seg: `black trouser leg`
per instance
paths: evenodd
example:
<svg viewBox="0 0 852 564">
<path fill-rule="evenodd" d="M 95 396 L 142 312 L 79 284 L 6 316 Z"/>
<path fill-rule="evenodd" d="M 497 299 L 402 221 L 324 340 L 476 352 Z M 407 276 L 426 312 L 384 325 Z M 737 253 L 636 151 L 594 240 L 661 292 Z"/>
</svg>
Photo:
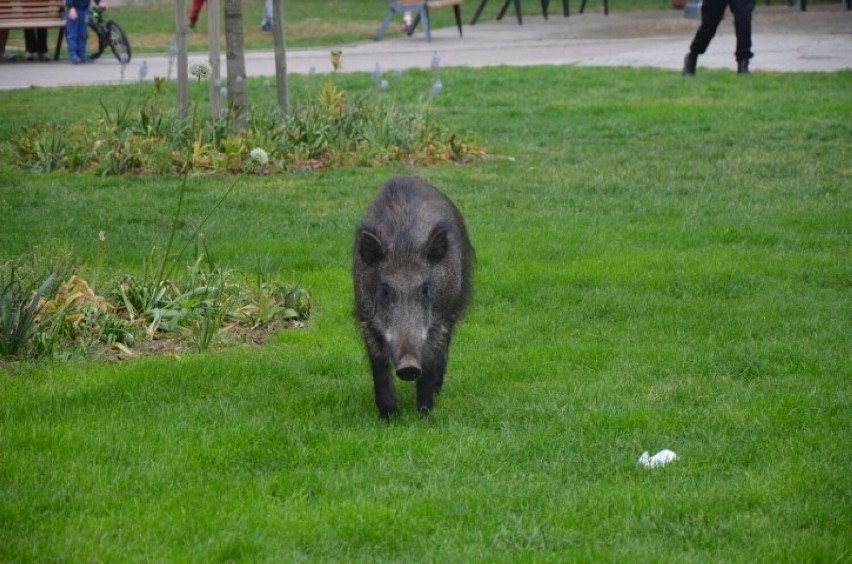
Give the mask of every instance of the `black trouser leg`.
<svg viewBox="0 0 852 564">
<path fill-rule="evenodd" d="M 25 49 L 27 53 L 36 53 L 36 29 L 24 29 L 25 45 Z"/>
<path fill-rule="evenodd" d="M 714 36 L 721 21 L 728 3 L 727 0 L 703 0 L 701 11 L 701 24 L 690 46 L 690 52 L 695 55 L 704 54 Z"/>
<path fill-rule="evenodd" d="M 753 57 L 751 50 L 751 25 L 752 13 L 755 7 L 755 0 L 731 0 L 731 7 L 734 17 L 734 23 L 736 35 L 736 48 L 735 55 L 737 61 L 746 61 Z"/>
<path fill-rule="evenodd" d="M 41 55 L 46 54 L 48 50 L 47 43 L 47 28 L 39 28 L 35 29 L 24 29 L 25 45 L 26 53 L 32 53 Z"/>
</svg>

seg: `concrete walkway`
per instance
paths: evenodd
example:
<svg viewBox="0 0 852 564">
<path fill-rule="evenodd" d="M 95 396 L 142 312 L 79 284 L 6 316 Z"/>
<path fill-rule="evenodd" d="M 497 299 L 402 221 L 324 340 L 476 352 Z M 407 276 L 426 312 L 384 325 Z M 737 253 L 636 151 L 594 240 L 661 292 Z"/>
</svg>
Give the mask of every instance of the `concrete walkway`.
<svg viewBox="0 0 852 564">
<path fill-rule="evenodd" d="M 525 14 L 523 27 L 510 16 L 499 22 L 482 19 L 475 26 L 465 25 L 461 39 L 455 28 L 433 30 L 430 44 L 419 31 L 412 37 L 401 37 L 342 46 L 343 72 L 372 71 L 378 63 L 384 70 L 428 68 L 435 52 L 439 53 L 442 66 L 480 67 L 502 65 L 522 66 L 539 65 L 618 66 L 649 67 L 678 70 L 698 24 L 697 20 L 684 18 L 682 11 L 665 11 L 622 13 L 605 16 L 599 12 L 572 15 L 566 19 L 557 11 L 546 21 L 539 15 Z M 827 72 L 852 69 L 852 13 L 838 4 L 812 6 L 805 13 L 786 6 L 758 6 L 753 20 L 753 72 Z M 0 63 L 0 89 L 119 83 L 122 79 L 121 65 L 108 52 L 93 65 L 73 66 L 66 59 L 55 62 Z M 733 55 L 735 43 L 732 18 L 728 13 L 707 53 L 699 59 L 699 75 L 702 67 L 736 69 Z M 289 49 L 287 65 L 290 73 L 331 72 L 330 48 L 320 49 Z M 136 54 L 124 72 L 124 81 L 138 81 L 140 65 L 146 61 L 148 69 L 146 80 L 169 74 L 169 59 L 166 55 Z M 246 53 L 246 67 L 249 76 L 275 76 L 274 56 L 270 51 Z M 205 53 L 190 54 L 190 63 L 208 60 Z M 468 22 L 472 13 L 463 13 Z"/>
</svg>

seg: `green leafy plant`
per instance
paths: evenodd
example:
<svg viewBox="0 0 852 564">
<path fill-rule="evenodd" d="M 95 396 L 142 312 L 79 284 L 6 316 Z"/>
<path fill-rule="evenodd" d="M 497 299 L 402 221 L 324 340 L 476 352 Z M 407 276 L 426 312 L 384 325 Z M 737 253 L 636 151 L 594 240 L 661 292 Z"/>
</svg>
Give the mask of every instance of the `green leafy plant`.
<svg viewBox="0 0 852 564">
<path fill-rule="evenodd" d="M 347 166 L 377 166 L 390 162 L 403 162 L 420 165 L 454 161 L 462 162 L 480 157 L 483 152 L 470 141 L 460 142 L 461 136 L 448 130 L 431 114 L 429 102 L 404 103 L 373 92 L 352 97 L 330 80 L 285 115 L 275 105 L 261 103 L 253 110 L 249 129 L 244 132 L 236 130 L 232 114 L 226 110 L 222 118 L 212 120 L 199 118 L 198 106 L 191 119 L 183 120 L 164 101 L 162 83 L 155 82 L 154 92 L 139 103 L 137 112 L 131 99 L 112 108 L 101 101 L 101 118 L 67 125 L 76 134 L 65 137 L 52 125 L 37 126 L 13 141 L 20 166 L 35 172 L 59 170 L 90 170 L 105 175 L 154 172 L 169 172 L 187 167 L 190 172 L 206 172 L 266 174 L 284 171 Z M 258 158 L 256 149 L 264 150 L 265 158 Z M 188 155 L 186 161 L 174 155 Z"/>
<path fill-rule="evenodd" d="M 187 182 L 188 167 L 186 167 L 178 193 L 178 197 L 168 241 L 161 255 L 156 248 L 152 249 L 146 260 L 145 277 L 141 282 L 129 277 L 119 283 L 116 293 L 131 320 L 146 319 L 150 321 L 146 333 L 150 338 L 162 325 L 174 331 L 192 309 L 181 305 L 185 301 L 199 295 L 208 293 L 208 289 L 203 287 L 182 291 L 171 280 L 179 262 L 190 245 L 195 241 L 196 247 L 196 271 L 199 264 L 210 257 L 200 230 L 236 186 L 238 180 L 233 182 L 198 225 L 177 254 L 173 256 L 172 251 L 181 222 Z M 198 245 L 206 249 L 202 253 Z"/>
<path fill-rule="evenodd" d="M 20 276 L 18 266 L 12 263 L 7 274 L 4 269 L 0 267 L 0 356 L 7 357 L 14 357 L 18 355 L 34 331 L 36 318 L 42 306 L 42 299 L 51 287 L 56 277 L 56 272 L 52 272 L 43 279 L 39 285 L 35 288 Z"/>
<path fill-rule="evenodd" d="M 28 128 L 17 142 L 16 147 L 17 156 L 22 166 L 33 172 L 49 172 L 63 169 L 66 165 L 68 147 L 62 134 L 53 126 L 47 125 L 42 128 L 35 127 Z"/>
<path fill-rule="evenodd" d="M 225 272 L 219 269 L 217 279 L 218 285 L 207 284 L 204 288 L 203 299 L 192 308 L 191 330 L 197 347 L 200 351 L 208 350 L 213 340 L 219 333 L 223 326 L 225 319 L 231 316 L 230 307 L 239 299 L 240 291 L 240 285 L 228 285 Z"/>
<path fill-rule="evenodd" d="M 310 317 L 312 305 L 311 295 L 302 287 L 283 284 L 272 271 L 250 276 L 222 267 L 209 249 L 204 236 L 197 234 L 194 247 L 195 259 L 180 270 L 175 265 L 182 252 L 167 261 L 169 254 L 154 248 L 146 259 L 146 277 L 141 280 L 127 275 L 104 285 L 110 289 L 101 296 L 83 276 L 72 274 L 59 284 L 59 273 L 77 269 L 66 265 L 61 250 L 38 250 L 29 255 L 0 266 L 0 358 L 18 359 L 33 358 L 74 359 L 116 354 L 127 357 L 145 353 L 137 348 L 145 342 L 170 342 L 169 348 L 182 348 L 190 341 L 194 350 L 207 351 L 216 343 L 226 344 L 234 338 L 245 341 L 250 333 L 264 334 L 277 328 L 299 326 Z M 106 249 L 104 236 L 99 238 L 96 266 L 88 270 L 99 276 Z M 30 273 L 43 271 L 47 264 L 55 265 L 51 274 L 42 279 Z M 264 340 L 252 335 L 252 342 Z"/>
</svg>

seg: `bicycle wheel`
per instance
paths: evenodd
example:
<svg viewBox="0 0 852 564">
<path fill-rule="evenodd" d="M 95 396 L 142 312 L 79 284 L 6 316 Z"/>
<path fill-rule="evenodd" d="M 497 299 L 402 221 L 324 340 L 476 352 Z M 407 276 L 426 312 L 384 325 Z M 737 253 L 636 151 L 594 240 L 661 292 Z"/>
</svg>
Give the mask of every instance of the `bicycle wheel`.
<svg viewBox="0 0 852 564">
<path fill-rule="evenodd" d="M 93 59 L 99 58 L 106 48 L 108 44 L 105 37 L 102 34 L 102 30 L 94 20 L 89 19 L 87 23 L 89 34 L 87 42 L 87 47 L 88 55 Z"/>
<path fill-rule="evenodd" d="M 130 44 L 126 34 L 119 24 L 111 20 L 105 23 L 108 34 L 108 42 L 111 49 L 117 60 L 123 64 L 129 64 L 132 55 Z"/>
</svg>

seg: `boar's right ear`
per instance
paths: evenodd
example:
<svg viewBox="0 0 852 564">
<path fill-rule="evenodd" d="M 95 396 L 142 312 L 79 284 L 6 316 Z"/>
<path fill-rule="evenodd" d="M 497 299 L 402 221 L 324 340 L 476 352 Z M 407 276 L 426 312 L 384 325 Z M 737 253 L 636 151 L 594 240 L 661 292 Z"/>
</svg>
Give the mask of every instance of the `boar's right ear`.
<svg viewBox="0 0 852 564">
<path fill-rule="evenodd" d="M 366 230 L 362 230 L 359 234 L 358 250 L 359 254 L 363 261 L 369 265 L 374 266 L 380 263 L 385 258 L 385 250 L 380 240 L 372 233 Z"/>
</svg>

